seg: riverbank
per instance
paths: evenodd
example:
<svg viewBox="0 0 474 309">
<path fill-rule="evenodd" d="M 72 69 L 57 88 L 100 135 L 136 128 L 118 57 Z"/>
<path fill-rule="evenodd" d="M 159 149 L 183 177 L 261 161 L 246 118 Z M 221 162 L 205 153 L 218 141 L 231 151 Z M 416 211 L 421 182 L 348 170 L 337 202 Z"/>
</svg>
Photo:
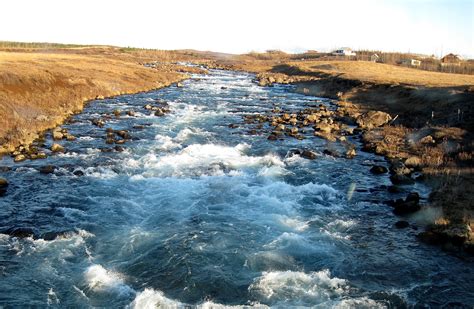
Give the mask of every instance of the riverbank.
<svg viewBox="0 0 474 309">
<path fill-rule="evenodd" d="M 93 48 L 46 50 L 30 50 L 0 51 L 0 118 L 2 119 L 0 129 L 0 154 L 10 153 L 20 146 L 27 146 L 44 131 L 53 128 L 62 123 L 71 115 L 80 112 L 87 101 L 95 99 L 145 91 L 165 87 L 187 78 L 186 74 L 191 69 L 171 63 L 150 67 L 142 66 L 146 62 L 173 58 L 174 53 L 144 52 L 125 52 L 115 48 Z"/>
<path fill-rule="evenodd" d="M 414 181 L 423 181 L 433 188 L 428 207 L 441 210 L 441 214 L 419 236 L 421 240 L 452 250 L 462 249 L 472 254 L 474 243 L 474 197 L 473 156 L 474 150 L 473 137 L 474 117 L 472 107 L 474 99 L 474 76 L 428 72 L 395 66 L 369 62 L 337 61 L 307 61 L 283 63 L 268 61 L 249 61 L 240 63 L 225 61 L 215 66 L 257 72 L 257 81 L 262 86 L 270 86 L 274 83 L 295 84 L 297 92 L 317 96 L 337 99 L 339 118 L 347 123 L 359 126 L 364 149 L 386 157 L 391 166 L 392 180 L 395 186 Z M 369 111 L 379 111 L 390 114 L 390 119 L 373 126 L 364 126 L 360 119 L 367 118 Z M 401 201 L 395 202 L 391 205 L 401 205 Z"/>
</svg>

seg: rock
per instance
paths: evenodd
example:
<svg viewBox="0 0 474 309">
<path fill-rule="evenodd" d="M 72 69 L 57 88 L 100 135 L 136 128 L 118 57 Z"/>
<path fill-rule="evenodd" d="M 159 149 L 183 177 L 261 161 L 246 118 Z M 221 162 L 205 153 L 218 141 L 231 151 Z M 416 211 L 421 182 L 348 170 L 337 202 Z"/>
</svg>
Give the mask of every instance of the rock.
<svg viewBox="0 0 474 309">
<path fill-rule="evenodd" d="M 58 130 L 54 130 L 52 133 L 53 139 L 55 140 L 59 140 L 63 139 L 64 135 L 63 134 L 60 130 L 60 129 Z"/>
<path fill-rule="evenodd" d="M 286 125 L 280 124 L 276 126 L 275 130 L 278 131 L 285 131 L 285 126 Z"/>
<path fill-rule="evenodd" d="M 291 118 L 291 116 L 287 114 L 282 114 L 284 115 L 280 117 L 285 121 L 289 121 Z"/>
<path fill-rule="evenodd" d="M 51 147 L 51 151 L 54 152 L 63 152 L 65 151 L 64 147 L 56 143 L 54 143 Z"/>
<path fill-rule="evenodd" d="M 290 129 L 290 133 L 293 134 L 297 134 L 298 132 L 298 128 L 294 127 Z"/>
<path fill-rule="evenodd" d="M 3 178 L 0 178 L 0 188 L 4 188 L 8 187 L 9 184 L 7 180 Z"/>
<path fill-rule="evenodd" d="M 126 112 L 128 116 L 134 117 L 136 115 L 135 112 L 136 111 L 130 110 L 129 110 Z"/>
<path fill-rule="evenodd" d="M 228 127 L 234 129 L 240 127 L 236 124 L 229 124 Z"/>
<path fill-rule="evenodd" d="M 127 141 L 125 139 L 121 139 L 119 140 L 115 140 L 115 144 L 123 144 Z"/>
<path fill-rule="evenodd" d="M 22 154 L 17 154 L 14 158 L 14 162 L 21 162 L 26 160 L 26 156 Z"/>
<path fill-rule="evenodd" d="M 338 152 L 334 150 L 329 149 L 325 149 L 324 151 L 323 149 L 323 154 L 328 155 L 334 157 L 338 157 L 340 156 Z"/>
<path fill-rule="evenodd" d="M 397 175 L 408 175 L 412 173 L 412 171 L 410 168 L 406 167 L 404 163 L 400 161 L 393 161 L 390 167 L 391 172 Z"/>
<path fill-rule="evenodd" d="M 25 227 L 19 227 L 15 228 L 10 228 L 8 229 L 4 232 L 2 233 L 5 233 L 12 237 L 23 238 L 25 238 L 30 237 L 35 235 L 35 231 L 33 228 Z"/>
<path fill-rule="evenodd" d="M 120 130 L 115 132 L 118 136 L 124 139 L 131 139 L 131 135 L 127 132 L 129 131 L 124 130 Z"/>
<path fill-rule="evenodd" d="M 154 115 L 159 117 L 164 116 L 164 114 L 163 110 L 159 109 L 154 113 Z"/>
<path fill-rule="evenodd" d="M 314 132 L 314 136 L 320 137 L 327 140 L 331 142 L 336 142 L 336 138 L 333 134 L 327 133 L 316 131 Z"/>
<path fill-rule="evenodd" d="M 270 140 L 274 141 L 278 139 L 277 135 L 273 134 L 270 134 L 267 139 Z"/>
<path fill-rule="evenodd" d="M 46 153 L 42 152 L 38 152 L 36 155 L 36 159 L 46 159 L 47 157 Z"/>
<path fill-rule="evenodd" d="M 106 124 L 105 123 L 102 119 L 92 119 L 91 121 L 93 125 L 97 126 L 98 127 L 102 127 Z"/>
<path fill-rule="evenodd" d="M 418 193 L 414 192 L 413 192 L 409 194 L 408 195 L 405 200 L 401 199 L 398 199 L 392 202 L 390 202 L 390 205 L 394 208 L 393 212 L 397 215 L 404 215 L 413 213 L 421 209 L 421 207 L 419 204 L 419 197 Z"/>
<path fill-rule="evenodd" d="M 142 125 L 136 125 L 131 128 L 138 130 L 143 130 L 145 127 Z"/>
<path fill-rule="evenodd" d="M 143 107 L 147 110 L 151 110 L 153 107 L 149 104 L 147 104 Z"/>
<path fill-rule="evenodd" d="M 178 82 L 176 85 L 176 87 L 181 88 L 184 86 L 182 84 Z"/>
<path fill-rule="evenodd" d="M 302 150 L 301 157 L 311 160 L 313 160 L 317 158 L 317 154 L 312 151 L 308 150 L 304 150 L 303 152 Z"/>
<path fill-rule="evenodd" d="M 67 141 L 75 141 L 76 139 L 76 137 L 70 134 L 67 134 L 66 137 Z"/>
<path fill-rule="evenodd" d="M 404 163 L 406 167 L 419 167 L 422 163 L 422 159 L 416 156 L 412 156 L 408 158 L 407 158 Z"/>
<path fill-rule="evenodd" d="M 113 112 L 114 116 L 117 118 L 119 118 L 121 115 L 121 111 L 117 109 L 116 108 Z"/>
<path fill-rule="evenodd" d="M 39 172 L 42 174 L 49 174 L 54 173 L 55 169 L 55 166 L 51 165 L 45 165 L 47 166 L 43 166 L 39 168 Z"/>
<path fill-rule="evenodd" d="M 371 129 L 377 127 L 379 127 L 389 122 L 392 118 L 389 114 L 381 111 L 370 111 L 360 116 L 356 121 L 359 126 L 360 127 L 366 129 Z"/>
<path fill-rule="evenodd" d="M 402 191 L 403 190 L 399 187 L 394 185 L 392 185 L 388 187 L 387 190 L 390 193 L 401 193 Z"/>
<path fill-rule="evenodd" d="M 395 223 L 395 227 L 401 229 L 409 227 L 409 223 L 407 221 L 401 220 L 399 221 L 398 221 Z"/>
<path fill-rule="evenodd" d="M 123 152 L 124 150 L 124 148 L 122 146 L 116 145 L 114 148 L 115 151 L 119 152 Z"/>
<path fill-rule="evenodd" d="M 356 150 L 353 148 L 349 149 L 346 153 L 346 158 L 351 159 L 355 157 L 356 155 Z"/>
<path fill-rule="evenodd" d="M 74 175 L 79 177 L 84 175 L 84 172 L 80 170 L 75 170 L 73 173 Z"/>
<path fill-rule="evenodd" d="M 319 122 L 321 123 L 316 124 L 314 127 L 315 130 L 320 131 L 324 133 L 331 133 L 332 129 L 333 129 L 331 125 L 327 123 Z"/>
<path fill-rule="evenodd" d="M 114 138 L 108 137 L 106 140 L 106 144 L 114 144 L 115 141 Z"/>
<path fill-rule="evenodd" d="M 311 114 L 306 116 L 306 120 L 311 123 L 314 123 L 319 117 L 318 118 L 315 114 Z"/>
<path fill-rule="evenodd" d="M 418 141 L 422 144 L 434 144 L 435 142 L 434 138 L 430 135 L 424 137 Z"/>
<path fill-rule="evenodd" d="M 376 174 L 384 174 L 388 172 L 388 169 L 386 167 L 377 165 L 374 165 L 370 170 L 371 173 Z"/>
<path fill-rule="evenodd" d="M 405 175 L 397 174 L 393 175 L 391 175 L 390 178 L 391 182 L 396 185 L 402 185 L 406 184 L 406 185 L 415 183 L 414 182 L 414 180 L 409 177 Z"/>
<path fill-rule="evenodd" d="M 419 203 L 420 197 L 418 193 L 416 192 L 410 192 L 407 196 L 405 200 L 407 202 L 412 202 Z"/>
</svg>

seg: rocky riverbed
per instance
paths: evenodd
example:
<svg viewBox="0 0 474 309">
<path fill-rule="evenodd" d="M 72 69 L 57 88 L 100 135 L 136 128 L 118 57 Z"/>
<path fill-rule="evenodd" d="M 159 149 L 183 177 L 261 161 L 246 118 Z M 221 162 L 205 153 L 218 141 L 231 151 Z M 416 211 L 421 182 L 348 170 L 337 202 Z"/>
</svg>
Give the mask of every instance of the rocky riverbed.
<svg viewBox="0 0 474 309">
<path fill-rule="evenodd" d="M 419 242 L 416 237 L 426 225 L 440 218 L 435 208 L 426 207 L 429 189 L 417 176 L 416 169 L 405 161 L 396 165 L 369 151 L 360 137 L 384 128 L 394 117 L 383 112 L 358 112 L 355 107 L 332 100 L 298 94 L 291 85 L 258 86 L 253 81 L 254 75 L 229 71 L 211 70 L 208 75 L 195 74 L 192 79 L 161 90 L 94 101 L 62 126 L 46 133 L 31 146 L 23 146 L 0 162 L 0 253 L 4 264 L 1 269 L 0 295 L 3 303 L 12 306 L 28 304 L 34 306 L 55 305 L 65 306 L 142 307 L 146 304 L 166 306 L 220 306 L 243 305 L 258 307 L 324 306 L 347 307 L 473 306 L 474 300 L 471 294 L 472 262 L 466 257 L 459 258 Z"/>
</svg>

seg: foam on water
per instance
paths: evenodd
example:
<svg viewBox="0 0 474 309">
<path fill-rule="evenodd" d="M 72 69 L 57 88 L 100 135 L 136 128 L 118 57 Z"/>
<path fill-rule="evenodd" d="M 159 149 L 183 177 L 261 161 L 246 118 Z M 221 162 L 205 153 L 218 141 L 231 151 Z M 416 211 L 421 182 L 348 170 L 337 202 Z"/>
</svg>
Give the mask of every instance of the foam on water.
<svg viewBox="0 0 474 309">
<path fill-rule="evenodd" d="M 88 285 L 88 288 L 94 291 L 98 291 L 111 290 L 119 292 L 121 294 L 128 293 L 133 293 L 133 290 L 129 286 L 124 283 L 124 276 L 120 273 L 109 270 L 106 270 L 102 265 L 94 264 L 87 268 L 84 274 L 84 277 Z"/>
<path fill-rule="evenodd" d="M 134 309 L 154 309 L 158 308 L 181 309 L 185 308 L 208 309 L 235 309 L 254 308 L 259 309 L 270 308 L 267 306 L 256 303 L 245 305 L 225 305 L 217 303 L 211 301 L 207 301 L 201 304 L 195 305 L 191 305 L 180 302 L 166 297 L 163 292 L 148 288 L 143 291 L 137 294 L 136 298 L 133 301 L 127 308 Z"/>
<path fill-rule="evenodd" d="M 145 171 L 143 175 L 147 177 L 184 177 L 210 175 L 215 176 L 224 175 L 233 170 L 238 170 L 248 168 L 277 166 L 284 167 L 284 163 L 275 155 L 270 154 L 263 156 L 247 156 L 244 152 L 248 146 L 244 144 L 240 144 L 234 147 L 225 146 L 213 144 L 193 144 L 176 153 L 163 156 L 157 156 L 154 154 L 149 154 L 143 157 L 139 160 Z M 133 161 L 128 164 L 135 165 Z"/>
<path fill-rule="evenodd" d="M 274 305 L 307 306 L 324 303 L 343 296 L 349 288 L 347 280 L 331 277 L 329 270 L 320 270 L 322 271 L 308 273 L 293 271 L 280 271 L 264 272 L 260 278 L 259 276 L 249 288 L 250 292 L 257 295 L 261 300 Z"/>
</svg>

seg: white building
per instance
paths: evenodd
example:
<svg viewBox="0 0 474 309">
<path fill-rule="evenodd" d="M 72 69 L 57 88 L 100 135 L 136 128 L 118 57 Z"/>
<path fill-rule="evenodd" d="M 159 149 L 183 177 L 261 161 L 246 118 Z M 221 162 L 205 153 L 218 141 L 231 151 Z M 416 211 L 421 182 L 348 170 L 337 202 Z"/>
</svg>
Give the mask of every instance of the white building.
<svg viewBox="0 0 474 309">
<path fill-rule="evenodd" d="M 346 47 L 342 47 L 344 48 L 341 48 L 332 52 L 332 55 L 339 56 L 356 56 L 356 53 L 351 50 L 353 49 Z"/>
<path fill-rule="evenodd" d="M 419 66 L 421 65 L 421 61 L 416 59 L 405 59 L 401 61 L 402 66 L 403 65 L 412 66 Z"/>
</svg>

